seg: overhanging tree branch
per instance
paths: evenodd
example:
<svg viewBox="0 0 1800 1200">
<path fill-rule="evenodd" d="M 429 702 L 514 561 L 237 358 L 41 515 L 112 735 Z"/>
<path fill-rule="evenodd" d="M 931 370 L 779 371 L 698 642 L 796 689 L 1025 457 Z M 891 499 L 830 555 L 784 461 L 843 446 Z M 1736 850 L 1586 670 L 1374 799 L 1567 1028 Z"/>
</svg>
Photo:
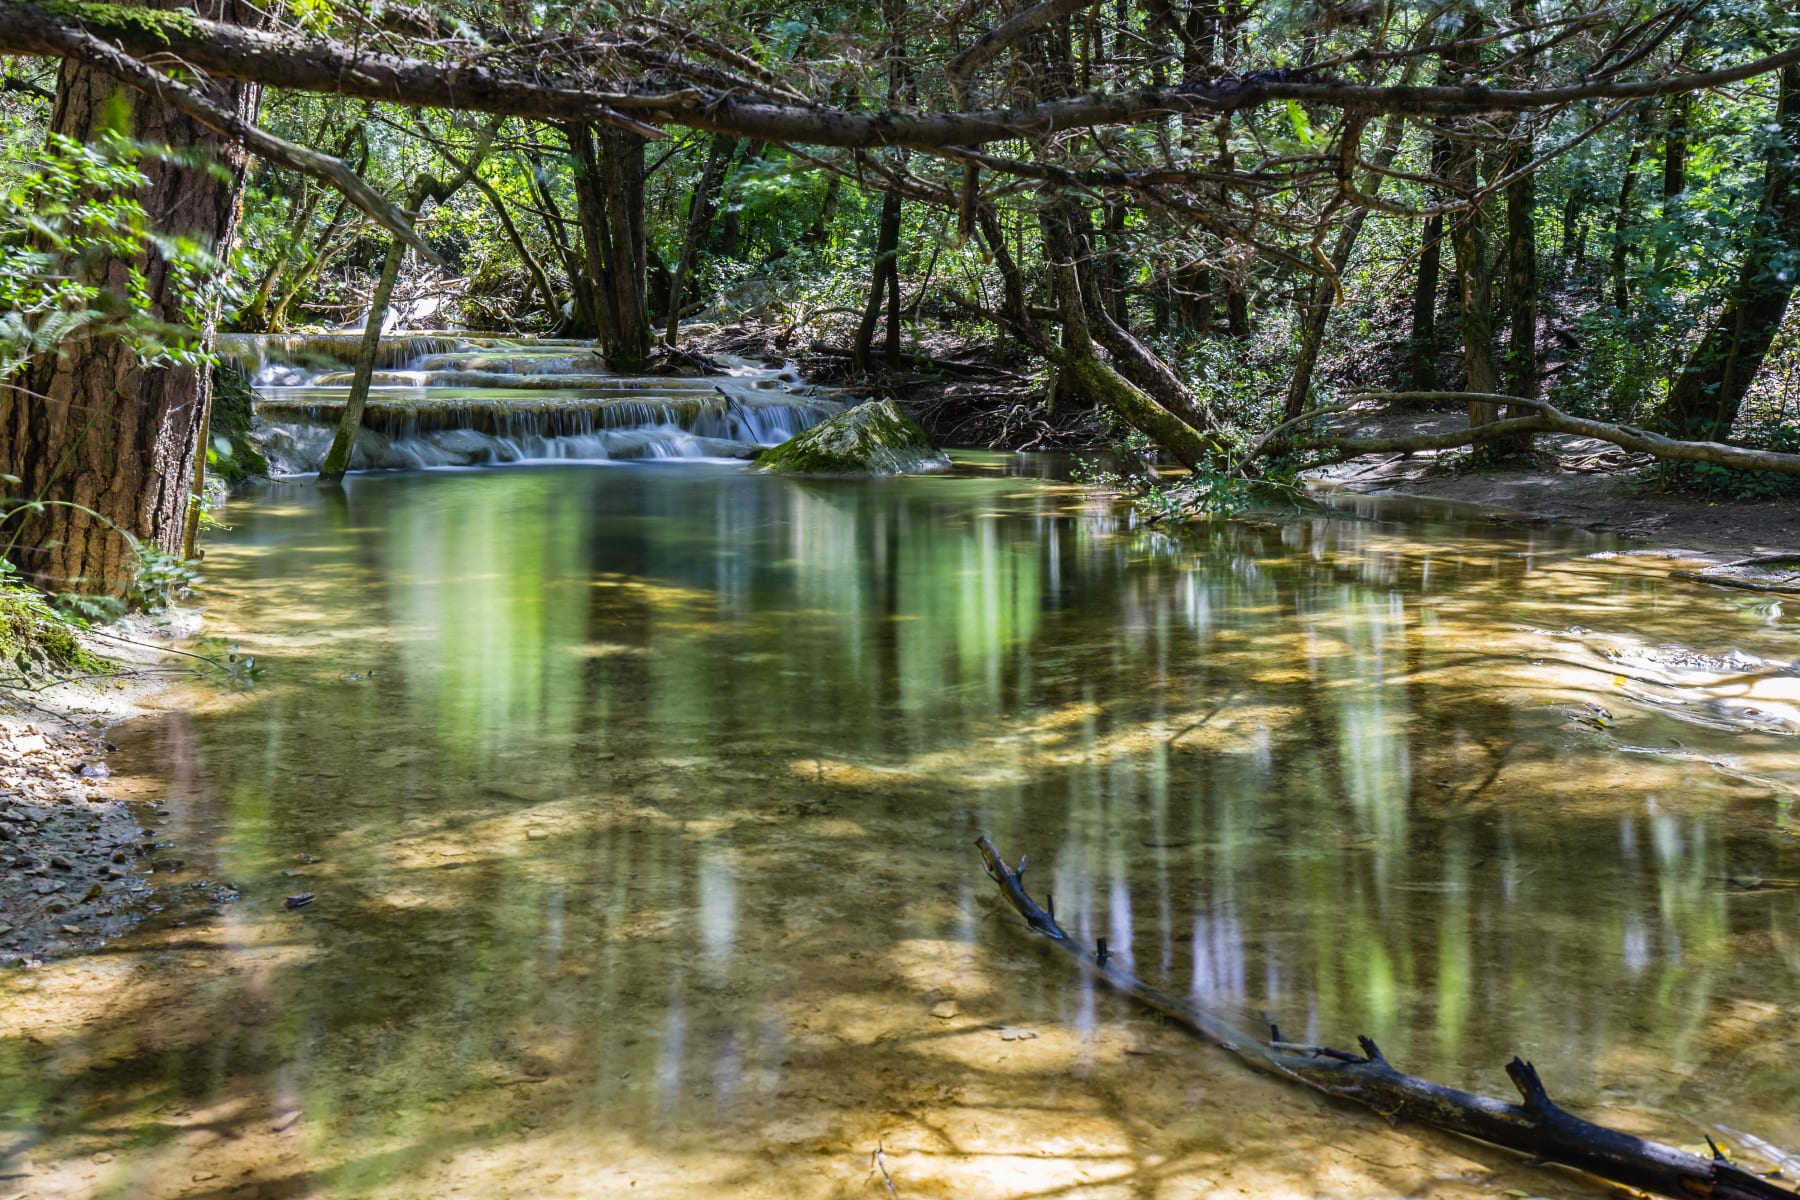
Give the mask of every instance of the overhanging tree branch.
<svg viewBox="0 0 1800 1200">
<path fill-rule="evenodd" d="M 841 147 L 904 146 L 927 150 L 1101 126 L 1135 124 L 1175 114 L 1219 115 L 1284 100 L 1377 113 L 1456 114 L 1540 109 L 1587 99 L 1643 99 L 1722 86 L 1800 63 L 1800 44 L 1738 66 L 1630 82 L 1602 81 L 1526 90 L 1467 86 L 1391 87 L 1340 82 L 1308 70 L 1279 69 L 1117 93 L 1098 93 L 1015 108 L 962 112 L 852 111 L 821 104 L 768 103 L 698 86 L 652 89 L 576 75 L 552 75 L 527 58 L 528 46 L 495 50 L 465 61 L 441 61 L 365 50 L 335 41 L 251 30 L 194 16 L 71 2 L 48 8 L 28 3 L 0 3 L 0 54 L 63 55 L 69 30 L 82 30 L 135 58 L 168 53 L 211 75 L 303 91 L 351 96 L 414 106 L 488 112 L 556 122 L 597 121 L 634 128 L 675 125 L 766 140 Z M 670 61 L 666 70 L 679 78 L 680 62 Z"/>
<path fill-rule="evenodd" d="M 218 106 L 192 88 L 118 50 L 82 28 L 57 23 L 44 32 L 65 57 L 78 59 L 161 101 L 272 162 L 323 181 L 338 189 L 351 203 L 438 266 L 448 265 L 415 230 L 405 213 L 364 182 L 340 159 L 282 139 Z"/>
</svg>

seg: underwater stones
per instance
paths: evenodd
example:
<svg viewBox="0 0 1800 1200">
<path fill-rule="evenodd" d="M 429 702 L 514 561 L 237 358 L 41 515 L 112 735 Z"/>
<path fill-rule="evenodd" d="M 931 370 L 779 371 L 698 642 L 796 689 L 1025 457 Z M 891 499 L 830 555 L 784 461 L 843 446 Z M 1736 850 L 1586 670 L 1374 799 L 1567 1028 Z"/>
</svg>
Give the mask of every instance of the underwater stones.
<svg viewBox="0 0 1800 1200">
<path fill-rule="evenodd" d="M 931 443 L 924 430 L 889 399 L 855 406 L 762 453 L 755 462 L 758 469 L 781 474 L 839 476 L 874 476 L 941 471 L 950 466 L 948 456 Z"/>
</svg>

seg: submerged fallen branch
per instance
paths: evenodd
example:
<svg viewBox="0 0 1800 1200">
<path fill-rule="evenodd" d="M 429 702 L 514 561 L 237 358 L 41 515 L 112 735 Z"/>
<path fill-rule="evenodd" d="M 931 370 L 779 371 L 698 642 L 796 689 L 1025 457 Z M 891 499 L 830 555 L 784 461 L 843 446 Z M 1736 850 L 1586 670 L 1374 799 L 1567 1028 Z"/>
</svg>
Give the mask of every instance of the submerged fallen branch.
<svg viewBox="0 0 1800 1200">
<path fill-rule="evenodd" d="M 1797 1193 L 1727 1162 L 1717 1149 L 1712 1160 L 1593 1124 L 1560 1108 L 1550 1098 L 1533 1065 L 1516 1057 L 1505 1067 L 1523 1101 L 1512 1103 L 1457 1090 L 1396 1071 L 1367 1036 L 1358 1038 L 1362 1053 L 1286 1042 L 1272 1025 L 1268 1041 L 1253 1037 L 1219 1015 L 1177 999 L 1111 964 L 1104 938 L 1090 954 L 1057 923 L 1052 908 L 1041 907 L 1023 888 L 1024 859 L 1011 868 L 985 834 L 976 842 L 987 872 L 1008 902 L 1033 930 L 1045 936 L 1108 986 L 1227 1049 L 1249 1065 L 1369 1108 L 1394 1121 L 1404 1118 L 1533 1156 L 1538 1161 L 1572 1167 L 1609 1181 L 1684 1200 L 1794 1200 Z"/>
</svg>

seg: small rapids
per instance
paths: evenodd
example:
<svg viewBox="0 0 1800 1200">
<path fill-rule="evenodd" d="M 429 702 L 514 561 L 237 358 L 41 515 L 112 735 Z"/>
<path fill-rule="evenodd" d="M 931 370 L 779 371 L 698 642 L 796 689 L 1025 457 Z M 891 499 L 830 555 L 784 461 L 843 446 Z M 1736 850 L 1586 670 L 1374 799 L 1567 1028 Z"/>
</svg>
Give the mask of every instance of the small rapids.
<svg viewBox="0 0 1800 1200">
<path fill-rule="evenodd" d="M 400 334 L 382 339 L 361 432 L 352 454 L 351 469 L 452 467 L 515 462 L 749 458 L 833 416 L 844 408 L 842 395 L 804 386 L 791 371 L 730 359 L 724 375 L 700 378 L 619 375 L 608 371 L 591 343 L 565 339 L 502 339 L 433 334 Z M 221 357 L 248 378 L 256 392 L 256 438 L 277 476 L 316 472 L 330 445 L 348 393 L 360 333 L 284 336 L 233 335 L 220 338 Z"/>
</svg>

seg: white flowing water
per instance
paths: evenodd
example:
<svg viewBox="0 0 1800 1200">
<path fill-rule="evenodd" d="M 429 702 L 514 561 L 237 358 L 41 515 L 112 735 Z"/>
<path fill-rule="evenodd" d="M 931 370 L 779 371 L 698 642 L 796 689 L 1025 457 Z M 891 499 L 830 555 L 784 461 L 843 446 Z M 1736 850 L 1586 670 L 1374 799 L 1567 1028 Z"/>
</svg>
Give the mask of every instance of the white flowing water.
<svg viewBox="0 0 1800 1200">
<path fill-rule="evenodd" d="M 416 333 L 383 339 L 351 469 L 454 467 L 497 463 L 663 459 L 744 459 L 843 410 L 843 394 L 805 386 L 791 369 L 732 358 L 724 375 L 704 377 L 629 376 L 609 372 L 591 343 L 564 339 L 499 339 Z M 256 392 L 257 440 L 277 476 L 315 472 L 329 448 L 349 390 L 359 334 L 221 337 L 221 355 L 247 376 Z"/>
</svg>

